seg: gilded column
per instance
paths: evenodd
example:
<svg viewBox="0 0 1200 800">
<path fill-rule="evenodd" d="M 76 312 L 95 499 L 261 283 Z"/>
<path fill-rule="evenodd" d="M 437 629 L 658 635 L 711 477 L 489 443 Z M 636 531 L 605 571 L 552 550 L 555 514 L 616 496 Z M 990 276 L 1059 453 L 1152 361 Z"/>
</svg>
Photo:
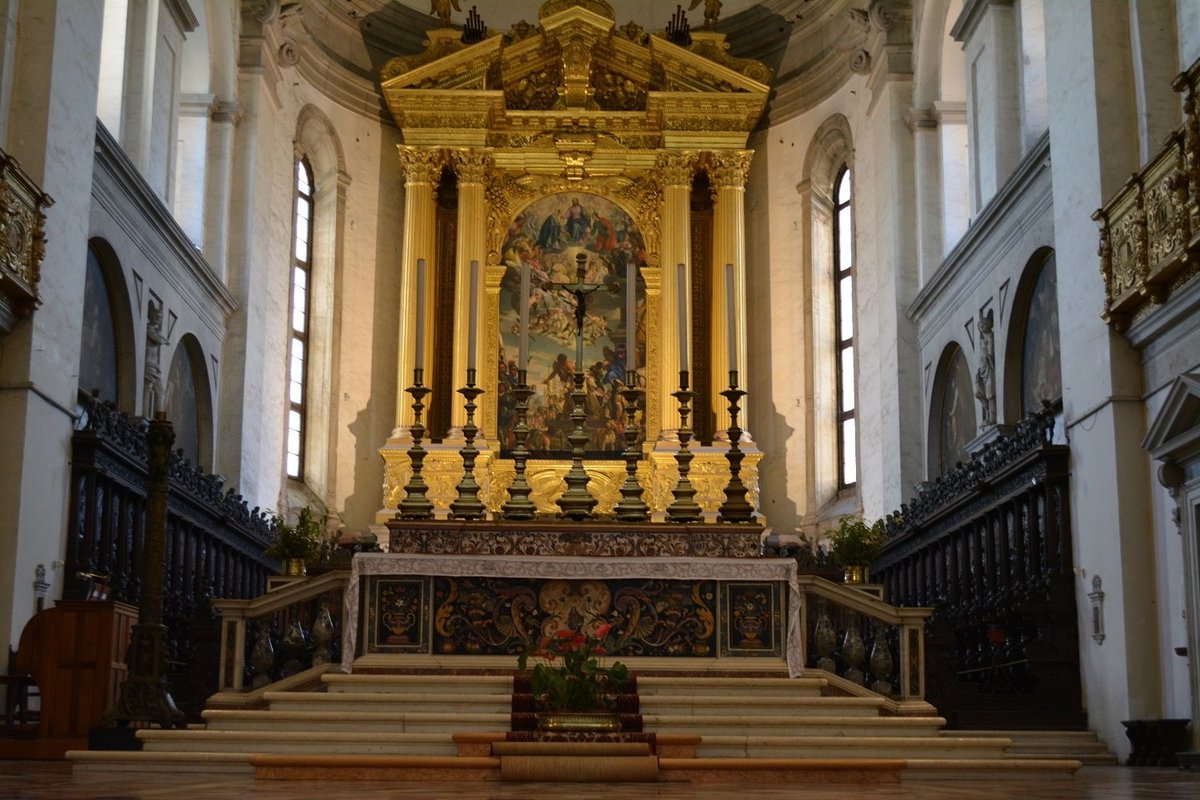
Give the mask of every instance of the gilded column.
<svg viewBox="0 0 1200 800">
<path fill-rule="evenodd" d="M 484 310 L 484 270 L 487 265 L 485 188 L 493 162 L 492 155 L 488 151 L 459 150 L 452 153 L 452 164 L 458 179 L 458 193 L 457 256 L 455 290 L 455 319 L 463 323 L 455 326 L 456 334 L 453 359 L 455 388 L 465 384 L 468 352 L 468 337 L 473 334 L 476 338 L 478 377 L 484 376 L 483 361 L 489 351 L 483 344 L 488 341 L 483 334 L 483 315 L 479 315 L 479 324 L 474 332 L 467 330 L 471 285 L 470 266 L 472 259 L 480 264 L 476 288 L 478 307 Z M 488 403 L 485 397 L 475 415 L 475 422 L 484 437 L 492 428 L 489 412 L 495 402 Z M 463 397 L 457 395 L 452 406 L 451 427 L 458 436 L 466 420 Z"/>
<path fill-rule="evenodd" d="M 715 412 L 717 434 L 728 429 L 730 422 L 727 402 L 718 393 L 728 386 L 728 370 L 739 369 L 739 384 L 746 386 L 745 363 L 746 337 L 745 314 L 745 231 L 744 206 L 745 186 L 753 151 L 743 150 L 712 153 L 708 175 L 716 193 L 713 225 L 712 306 L 710 316 L 713 326 L 711 339 L 712 389 L 711 405 Z M 733 278 L 736 352 L 734 363 L 730 363 L 728 340 L 729 329 L 725 264 L 733 264 Z M 739 416 L 739 426 L 745 430 L 751 429 L 744 410 Z"/>
<path fill-rule="evenodd" d="M 685 264 L 685 272 L 690 275 L 690 195 L 697 154 L 691 152 L 659 153 L 656 164 L 663 189 L 663 201 L 661 249 L 661 308 L 660 325 L 657 333 L 661 355 L 658 382 L 661 389 L 659 396 L 661 425 L 660 439 L 676 440 L 679 425 L 678 402 L 670 395 L 678 386 L 680 359 L 678 340 L 678 307 L 677 264 Z"/>
<path fill-rule="evenodd" d="M 399 154 L 405 178 L 405 199 L 398 360 L 397 427 L 406 428 L 413 422 L 410 398 L 403 390 L 412 384 L 415 361 L 415 330 L 418 304 L 423 308 L 424 342 L 433 342 L 434 260 L 436 256 L 435 188 L 440 175 L 443 155 L 438 151 L 400 145 Z M 416 266 L 418 259 L 426 259 L 425 297 L 416 297 Z M 427 385 L 432 363 L 432 355 L 427 344 L 423 358 Z"/>
</svg>

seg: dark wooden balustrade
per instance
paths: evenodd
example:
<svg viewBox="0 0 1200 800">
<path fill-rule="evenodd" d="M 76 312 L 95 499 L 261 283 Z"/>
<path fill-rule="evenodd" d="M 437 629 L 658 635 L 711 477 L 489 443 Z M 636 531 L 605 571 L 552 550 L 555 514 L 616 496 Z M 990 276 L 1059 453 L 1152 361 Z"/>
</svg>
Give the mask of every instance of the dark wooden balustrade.
<svg viewBox="0 0 1200 800">
<path fill-rule="evenodd" d="M 176 704 L 196 720 L 206 698 L 218 687 L 219 622 L 210 602 L 218 598 L 254 599 L 265 591 L 267 576 L 277 571 L 278 562 L 262 554 L 272 534 L 270 517 L 258 509 L 250 510 L 241 496 L 223 486 L 223 478 L 205 473 L 176 453 L 171 464 L 164 591 L 164 621 L 169 630 L 170 688 Z M 85 599 L 93 584 L 92 574 L 107 582 L 111 598 L 135 606 L 139 600 L 145 518 L 147 456 L 144 421 L 127 416 L 89 396 L 81 396 L 81 418 L 72 441 L 71 496 L 64 599 Z"/>
<path fill-rule="evenodd" d="M 1083 723 L 1070 531 L 1068 446 L 1052 443 L 1054 412 L 1048 408 L 1023 420 L 1012 434 L 996 439 L 967 462 L 926 486 L 916 498 L 887 519 L 889 540 L 871 570 L 875 580 L 885 586 L 885 600 L 897 606 L 927 606 L 935 609 L 927 631 L 927 696 L 954 726 L 999 728 L 1082 727 Z"/>
</svg>

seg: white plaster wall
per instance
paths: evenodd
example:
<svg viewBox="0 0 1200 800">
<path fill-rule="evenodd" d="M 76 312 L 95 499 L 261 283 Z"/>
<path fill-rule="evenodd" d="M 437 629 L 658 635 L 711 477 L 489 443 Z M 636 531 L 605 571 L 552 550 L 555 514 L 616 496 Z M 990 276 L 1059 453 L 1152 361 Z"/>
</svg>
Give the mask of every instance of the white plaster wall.
<svg viewBox="0 0 1200 800">
<path fill-rule="evenodd" d="M 212 101 L 211 95 L 187 95 L 181 103 L 178 124 L 178 149 L 176 155 L 175 177 L 171 203 L 176 219 L 197 248 L 204 242 L 204 222 L 206 190 L 206 166 L 209 107 Z"/>
<path fill-rule="evenodd" d="M 104 7 L 101 56 L 99 80 L 98 116 L 107 128 L 117 136 L 121 131 L 124 95 L 128 14 L 128 0 L 106 0 Z"/>
<path fill-rule="evenodd" d="M 1019 63 L 1021 98 L 1020 106 L 1021 118 L 1021 152 L 1025 153 L 1037 142 L 1046 129 L 1048 121 L 1045 42 L 1043 0 L 1020 0 L 1017 10 L 1019 37 Z"/>
<path fill-rule="evenodd" d="M 170 203 L 173 199 L 173 176 L 175 145 L 179 107 L 179 66 L 182 35 L 175 23 L 173 16 L 164 10 L 158 14 L 158 40 L 154 52 L 154 77 L 152 89 L 152 113 L 149 126 L 148 159 L 144 173 L 146 179 L 164 201 Z"/>
<path fill-rule="evenodd" d="M 1176 28 L 1178 35 L 1179 62 L 1184 70 L 1200 58 L 1200 3 L 1191 2 L 1191 0 L 1178 0 L 1175 5 L 1176 11 Z"/>
<path fill-rule="evenodd" d="M 1020 151 L 1020 87 L 1016 62 L 1017 36 L 1015 13 L 1012 7 L 1000 4 L 991 4 L 964 45 L 967 75 L 967 109 L 971 154 L 972 215 L 977 214 L 997 192 L 1018 160 Z"/>
</svg>

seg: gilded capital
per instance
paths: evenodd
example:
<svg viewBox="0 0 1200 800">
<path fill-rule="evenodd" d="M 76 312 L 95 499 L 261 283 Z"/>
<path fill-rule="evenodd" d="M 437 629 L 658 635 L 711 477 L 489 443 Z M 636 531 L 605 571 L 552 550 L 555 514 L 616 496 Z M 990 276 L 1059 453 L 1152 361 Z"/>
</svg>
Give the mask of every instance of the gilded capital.
<svg viewBox="0 0 1200 800">
<path fill-rule="evenodd" d="M 750 150 L 718 152 L 711 154 L 709 170 L 709 177 L 714 187 L 718 189 L 727 188 L 743 188 L 746 183 L 753 154 Z"/>
<path fill-rule="evenodd" d="M 656 167 L 660 174 L 662 185 L 667 186 L 691 185 L 697 161 L 697 157 L 694 152 L 680 152 L 660 153 L 656 160 Z"/>
<path fill-rule="evenodd" d="M 495 161 L 490 152 L 473 150 L 454 150 L 452 154 L 452 164 L 460 184 L 486 184 Z"/>
<path fill-rule="evenodd" d="M 399 146 L 398 150 L 406 185 L 425 184 L 434 185 L 438 182 L 443 161 L 441 150 L 430 150 L 407 146 Z"/>
</svg>

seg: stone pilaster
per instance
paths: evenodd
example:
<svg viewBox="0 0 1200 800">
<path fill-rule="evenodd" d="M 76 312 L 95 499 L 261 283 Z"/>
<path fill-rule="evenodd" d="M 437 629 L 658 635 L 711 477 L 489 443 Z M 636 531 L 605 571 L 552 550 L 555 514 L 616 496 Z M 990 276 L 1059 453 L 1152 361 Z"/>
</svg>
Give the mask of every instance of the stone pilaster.
<svg viewBox="0 0 1200 800">
<path fill-rule="evenodd" d="M 202 248 L 206 259 L 221 278 L 225 279 L 228 269 L 227 265 L 234 136 L 237 125 L 243 115 L 237 101 L 224 101 L 219 99 L 213 102 L 206 145 L 206 199 Z"/>
</svg>

